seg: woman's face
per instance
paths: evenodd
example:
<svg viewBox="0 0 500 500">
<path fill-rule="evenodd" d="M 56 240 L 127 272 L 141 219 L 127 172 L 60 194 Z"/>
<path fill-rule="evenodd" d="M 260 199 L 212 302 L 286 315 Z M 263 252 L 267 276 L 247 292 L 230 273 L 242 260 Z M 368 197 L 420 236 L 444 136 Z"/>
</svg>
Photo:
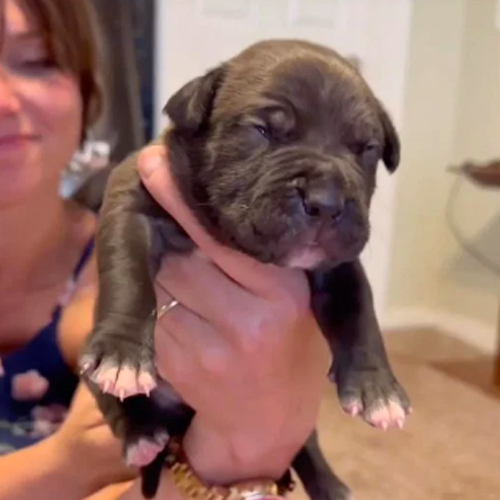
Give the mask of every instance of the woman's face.
<svg viewBox="0 0 500 500">
<path fill-rule="evenodd" d="M 25 9 L 22 0 L 5 0 L 5 29 L 0 49 L 0 207 L 25 202 L 43 192 L 56 193 L 60 174 L 78 147 L 81 135 L 82 102 L 77 80 L 71 75 L 62 72 L 51 64 L 43 39 L 36 23 Z"/>
</svg>

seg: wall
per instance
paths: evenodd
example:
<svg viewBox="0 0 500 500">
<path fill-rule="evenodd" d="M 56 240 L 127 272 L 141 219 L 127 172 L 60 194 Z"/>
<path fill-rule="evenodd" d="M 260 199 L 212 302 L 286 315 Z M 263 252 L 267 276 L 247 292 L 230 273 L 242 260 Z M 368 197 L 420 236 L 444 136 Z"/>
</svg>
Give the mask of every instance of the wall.
<svg viewBox="0 0 500 500">
<path fill-rule="evenodd" d="M 445 171 L 447 165 L 470 158 L 481 160 L 500 155 L 500 32 L 494 28 L 495 0 L 415 0 L 407 92 L 402 139 L 404 156 L 398 185 L 396 222 L 394 231 L 393 258 L 385 323 L 387 327 L 425 325 L 437 326 L 488 351 L 496 347 L 496 325 L 500 291 L 499 278 L 479 264 L 458 245 L 448 225 L 447 211 L 451 193 L 455 188 L 456 176 Z M 451 213 L 461 232 L 483 253 L 500 263 L 500 197 L 498 192 L 488 192 L 464 181 L 461 185 Z"/>
<path fill-rule="evenodd" d="M 416 0 L 413 12 L 403 126 L 401 133 L 402 151 L 402 164 L 398 173 L 398 183 L 395 222 L 393 234 L 393 256 L 386 311 L 390 314 L 410 309 L 435 309 L 438 305 L 438 281 L 436 277 L 440 265 L 439 250 L 446 239 L 443 229 L 443 194 L 447 180 L 445 170 L 453 151 L 454 135 L 455 109 L 460 71 L 464 2 L 460 0 Z"/>
<path fill-rule="evenodd" d="M 493 11 L 495 0 L 409 0 L 397 2 L 397 10 L 389 0 L 352 3 L 347 0 L 337 1 L 334 18 L 342 20 L 333 30 L 327 22 L 320 26 L 293 26 L 286 15 L 290 5 L 306 5 L 305 1 L 275 0 L 268 2 L 185 0 L 158 0 L 158 52 L 156 82 L 157 95 L 162 103 L 181 83 L 255 39 L 271 36 L 289 36 L 322 37 L 335 45 L 360 54 L 366 77 L 389 106 L 401 133 L 403 149 L 401 170 L 392 179 L 381 171 L 380 182 L 381 193 L 374 206 L 374 235 L 366 253 L 383 326 L 437 325 L 487 348 L 492 348 L 499 289 L 498 282 L 461 251 L 450 232 L 446 220 L 446 206 L 454 177 L 445 170 L 451 161 L 468 157 L 487 157 L 494 153 L 500 132 L 500 111 L 495 116 L 490 110 L 500 110 L 500 66 L 490 62 L 500 51 L 499 33 L 493 30 Z M 495 240 L 500 222 L 492 217 L 499 196 L 465 186 L 459 201 L 460 225 L 494 256 L 500 246 Z M 331 2 L 316 0 L 314 4 L 307 3 L 309 10 L 321 5 L 334 13 Z M 240 5 L 232 15 L 221 15 L 220 5 L 227 9 Z M 214 12 L 206 9 L 212 5 L 220 6 Z M 162 121 L 158 110 L 156 126 Z M 408 42 L 408 25 L 412 31 Z"/>
<path fill-rule="evenodd" d="M 408 54 L 408 46 L 413 0 L 254 0 L 157 0 L 157 47 L 156 88 L 157 102 L 163 103 L 184 83 L 259 39 L 282 37 L 305 38 L 332 46 L 342 53 L 359 57 L 363 72 L 377 95 L 384 103 L 399 129 L 402 125 L 402 115 Z M 378 178 L 378 188 L 374 198 L 371 221 L 373 237 L 362 257 L 374 291 L 376 309 L 381 312 L 385 302 L 390 263 L 390 243 L 392 238 L 393 204 L 397 176 L 390 176 L 381 165 Z M 165 122 L 158 105 L 155 119 L 156 127 Z"/>
<path fill-rule="evenodd" d="M 497 0 L 467 0 L 464 32 L 463 55 L 458 100 L 457 123 L 453 152 L 454 160 L 460 162 L 470 158 L 482 161 L 500 157 L 500 29 L 495 28 L 495 12 Z M 439 306 L 449 314 L 464 316 L 477 323 L 478 329 L 470 333 L 473 341 L 481 343 L 486 347 L 495 344 L 495 330 L 500 299 L 500 277 L 468 255 L 457 243 L 454 237 L 448 232 L 443 231 L 447 237 L 443 250 L 442 265 L 440 271 Z M 453 213 L 461 232 L 479 251 L 500 266 L 500 191 L 485 190 L 465 181 L 458 195 Z"/>
</svg>

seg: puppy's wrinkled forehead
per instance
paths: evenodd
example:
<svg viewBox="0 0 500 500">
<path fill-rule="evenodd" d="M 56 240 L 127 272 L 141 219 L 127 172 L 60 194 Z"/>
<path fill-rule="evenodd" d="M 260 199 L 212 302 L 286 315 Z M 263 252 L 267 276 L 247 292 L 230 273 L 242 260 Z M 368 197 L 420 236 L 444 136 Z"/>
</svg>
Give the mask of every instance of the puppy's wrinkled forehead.
<svg viewBox="0 0 500 500">
<path fill-rule="evenodd" d="M 222 81 L 214 101 L 212 116 L 214 122 L 221 120 L 233 120 L 250 115 L 260 116 L 267 120 L 272 120 L 282 127 L 289 128 L 300 126 L 304 130 L 323 130 L 331 136 L 337 130 L 340 136 L 357 135 L 352 139 L 357 140 L 382 134 L 379 120 L 377 104 L 370 90 L 355 69 L 334 52 L 316 46 L 292 47 L 278 45 L 273 46 L 257 45 L 227 63 Z"/>
<path fill-rule="evenodd" d="M 308 147 L 337 150 L 339 145 L 352 151 L 361 151 L 370 142 L 375 142 L 376 148 L 381 149 L 382 158 L 388 170 L 394 173 L 400 161 L 399 137 L 390 117 L 358 71 L 336 52 L 330 48 L 304 41 L 292 40 L 269 40 L 254 44 L 231 59 L 187 83 L 169 99 L 164 110 L 175 126 L 177 136 L 192 137 L 201 137 L 209 131 L 212 138 L 226 138 L 241 125 L 262 125 L 276 127 L 280 138 L 291 139 L 297 145 L 303 144 Z"/>
</svg>

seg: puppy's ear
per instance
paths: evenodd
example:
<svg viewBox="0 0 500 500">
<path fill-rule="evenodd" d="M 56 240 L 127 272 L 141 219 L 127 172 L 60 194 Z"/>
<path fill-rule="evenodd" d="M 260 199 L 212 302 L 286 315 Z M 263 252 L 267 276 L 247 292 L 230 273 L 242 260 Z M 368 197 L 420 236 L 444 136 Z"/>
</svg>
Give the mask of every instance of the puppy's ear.
<svg viewBox="0 0 500 500">
<path fill-rule="evenodd" d="M 187 131 L 194 132 L 198 131 L 209 118 L 214 98 L 222 80 L 226 69 L 222 66 L 212 69 L 205 74 L 190 81 L 172 95 L 163 109 L 163 111 L 172 121 L 175 127 Z"/>
<path fill-rule="evenodd" d="M 384 144 L 382 158 L 387 169 L 391 174 L 396 170 L 400 163 L 400 141 L 399 136 L 391 119 L 384 106 L 379 101 L 379 115 L 384 131 Z"/>
</svg>

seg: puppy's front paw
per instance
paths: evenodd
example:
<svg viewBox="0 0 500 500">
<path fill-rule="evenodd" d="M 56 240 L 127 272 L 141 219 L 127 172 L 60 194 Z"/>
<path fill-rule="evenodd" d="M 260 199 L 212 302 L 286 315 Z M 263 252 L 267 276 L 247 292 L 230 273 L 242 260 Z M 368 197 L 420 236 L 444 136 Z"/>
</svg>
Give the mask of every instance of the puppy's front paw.
<svg viewBox="0 0 500 500">
<path fill-rule="evenodd" d="M 337 375 L 337 383 L 340 402 L 344 410 L 352 416 L 360 416 L 372 426 L 386 430 L 390 427 L 396 427 L 403 428 L 406 416 L 411 413 L 410 401 L 406 392 L 396 379 L 393 374 L 386 370 L 359 370 L 353 368 Z"/>
<path fill-rule="evenodd" d="M 128 397 L 140 394 L 149 395 L 157 384 L 152 351 L 143 345 L 135 343 L 129 339 L 122 340 L 119 336 L 103 339 L 96 335 L 90 342 L 79 360 L 80 373 L 98 386 L 103 392 L 111 394 L 123 400 Z"/>
</svg>

